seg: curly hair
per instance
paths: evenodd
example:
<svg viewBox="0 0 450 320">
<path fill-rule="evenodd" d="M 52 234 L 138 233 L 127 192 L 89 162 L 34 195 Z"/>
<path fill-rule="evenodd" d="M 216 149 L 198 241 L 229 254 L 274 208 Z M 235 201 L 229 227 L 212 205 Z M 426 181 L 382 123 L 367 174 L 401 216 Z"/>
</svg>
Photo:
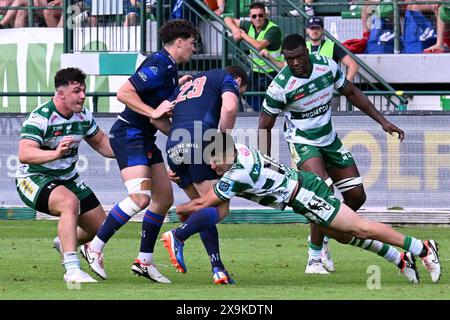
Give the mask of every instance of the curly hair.
<svg viewBox="0 0 450 320">
<path fill-rule="evenodd" d="M 81 70 L 77 68 L 69 67 L 67 68 L 61 69 L 55 74 L 54 81 L 55 88 L 57 88 L 63 86 L 67 86 L 75 82 L 82 84 L 85 84 L 86 74 Z"/>
<path fill-rule="evenodd" d="M 287 50 L 291 51 L 296 49 L 300 47 L 306 47 L 306 43 L 304 37 L 298 34 L 288 34 L 284 39 L 282 45 L 282 50 Z"/>
<path fill-rule="evenodd" d="M 171 44 L 172 42 L 178 38 L 188 39 L 189 37 L 197 38 L 199 33 L 197 29 L 190 21 L 177 19 L 167 21 L 158 31 L 159 36 L 163 43 L 163 45 L 167 44 Z"/>
</svg>

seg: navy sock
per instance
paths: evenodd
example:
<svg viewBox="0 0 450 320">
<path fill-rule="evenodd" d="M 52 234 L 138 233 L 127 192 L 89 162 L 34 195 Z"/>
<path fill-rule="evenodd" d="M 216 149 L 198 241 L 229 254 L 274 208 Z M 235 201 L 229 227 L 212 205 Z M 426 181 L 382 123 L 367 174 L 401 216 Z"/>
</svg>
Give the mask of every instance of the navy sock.
<svg viewBox="0 0 450 320">
<path fill-rule="evenodd" d="M 97 237 L 105 243 L 113 236 L 115 232 L 121 228 L 130 218 L 126 213 L 121 210 L 117 203 L 111 210 L 100 229 L 97 233 Z"/>
<path fill-rule="evenodd" d="M 182 225 L 175 230 L 175 235 L 179 241 L 184 241 L 194 234 L 202 231 L 208 229 L 218 223 L 219 219 L 219 214 L 217 208 L 213 207 L 209 207 L 207 208 L 203 208 L 192 214 L 190 216 Z"/>
<path fill-rule="evenodd" d="M 209 257 L 212 269 L 216 267 L 222 270 L 226 270 L 222 262 L 220 257 L 219 244 L 219 238 L 217 226 L 215 225 L 201 232 L 200 233 L 200 237 L 207 252 Z"/>
<path fill-rule="evenodd" d="M 142 223 L 142 234 L 141 239 L 140 252 L 153 253 L 154 247 L 160 230 L 164 220 L 164 216 L 159 215 L 149 210 L 148 209 L 145 213 Z"/>
</svg>

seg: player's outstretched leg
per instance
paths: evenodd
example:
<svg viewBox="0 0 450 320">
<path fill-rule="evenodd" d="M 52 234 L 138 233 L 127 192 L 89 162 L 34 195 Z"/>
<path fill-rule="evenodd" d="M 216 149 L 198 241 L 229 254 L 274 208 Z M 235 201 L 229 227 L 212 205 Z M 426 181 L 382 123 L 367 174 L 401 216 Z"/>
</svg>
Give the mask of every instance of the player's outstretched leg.
<svg viewBox="0 0 450 320">
<path fill-rule="evenodd" d="M 422 241 L 413 237 L 404 235 L 387 225 L 377 222 L 363 219 L 347 206 L 342 203 L 339 211 L 328 227 L 357 237 L 354 241 L 363 241 L 363 243 L 369 239 L 378 240 L 382 245 L 382 252 L 389 255 L 389 250 L 394 253 L 387 244 L 400 247 L 414 255 L 421 258 L 424 266 L 431 275 L 432 281 L 436 283 L 440 280 L 441 269 L 437 246 L 435 240 L 426 240 Z"/>
</svg>

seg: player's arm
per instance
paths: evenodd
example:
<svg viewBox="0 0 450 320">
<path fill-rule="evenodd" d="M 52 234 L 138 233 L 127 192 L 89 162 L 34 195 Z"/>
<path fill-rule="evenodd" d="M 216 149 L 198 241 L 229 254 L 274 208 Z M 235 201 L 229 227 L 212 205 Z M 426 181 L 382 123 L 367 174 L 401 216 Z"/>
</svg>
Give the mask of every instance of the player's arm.
<svg viewBox="0 0 450 320">
<path fill-rule="evenodd" d="M 166 113 L 171 111 L 171 109 L 166 110 L 162 108 L 160 109 L 158 108 L 154 109 L 153 107 L 146 104 L 142 101 L 132 83 L 128 79 L 122 86 L 117 93 L 117 99 L 131 109 L 136 112 L 152 119 L 158 119 Z"/>
<path fill-rule="evenodd" d="M 194 199 L 189 202 L 181 204 L 176 207 L 176 213 L 183 215 L 190 214 L 199 210 L 203 208 L 212 207 L 217 207 L 226 201 L 218 197 L 215 192 L 214 189 L 210 189 L 205 195 L 199 198 Z"/>
<path fill-rule="evenodd" d="M 390 122 L 382 115 L 379 112 L 366 96 L 352 83 L 347 81 L 343 87 L 338 90 L 345 95 L 350 102 L 363 112 L 369 116 L 382 126 L 383 130 L 387 132 L 392 136 L 394 132 L 398 134 L 398 140 L 403 141 L 405 136 L 403 130 L 402 130 Z"/>
<path fill-rule="evenodd" d="M 98 130 L 96 134 L 94 136 L 88 137 L 85 139 L 88 144 L 95 150 L 103 156 L 109 158 L 115 158 L 115 156 L 110 144 L 109 138 L 102 130 Z"/>
<path fill-rule="evenodd" d="M 70 150 L 70 146 L 74 143 L 74 139 L 68 135 L 62 139 L 58 146 L 56 150 L 43 150 L 38 142 L 30 139 L 22 139 L 19 141 L 18 156 L 20 162 L 24 164 L 41 164 L 53 161 L 60 158 L 66 154 Z"/>
<path fill-rule="evenodd" d="M 232 130 L 234 127 L 238 111 L 239 102 L 238 97 L 234 92 L 227 91 L 222 94 L 222 104 L 221 109 L 219 129 L 221 132 L 225 132 L 228 130 Z"/>
</svg>

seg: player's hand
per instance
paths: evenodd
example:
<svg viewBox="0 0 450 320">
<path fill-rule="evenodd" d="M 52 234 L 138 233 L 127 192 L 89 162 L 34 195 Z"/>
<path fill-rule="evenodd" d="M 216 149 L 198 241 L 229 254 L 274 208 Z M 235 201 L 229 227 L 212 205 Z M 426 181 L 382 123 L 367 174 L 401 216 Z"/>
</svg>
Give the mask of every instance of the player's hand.
<svg viewBox="0 0 450 320">
<path fill-rule="evenodd" d="M 170 180 L 175 183 L 178 183 L 182 180 L 176 175 L 175 171 L 174 173 L 171 169 L 168 169 L 167 172 Z"/>
<path fill-rule="evenodd" d="M 392 135 L 395 133 L 399 134 L 398 135 L 398 139 L 402 142 L 404 140 L 405 136 L 404 131 L 399 128 L 393 124 L 388 121 L 387 122 L 382 124 L 382 129 L 391 135 Z"/>
<path fill-rule="evenodd" d="M 69 151 L 71 146 L 75 141 L 72 136 L 67 136 L 63 138 L 62 138 L 56 150 L 55 150 L 57 155 L 57 159 L 61 158 L 63 156 Z"/>
<path fill-rule="evenodd" d="M 190 75 L 185 75 L 181 77 L 178 81 L 179 86 L 181 86 L 190 80 L 192 80 L 193 77 Z"/>
<path fill-rule="evenodd" d="M 151 119 L 159 119 L 164 116 L 172 116 L 175 103 L 175 101 L 171 101 L 165 100 L 153 111 L 151 115 Z"/>
</svg>

